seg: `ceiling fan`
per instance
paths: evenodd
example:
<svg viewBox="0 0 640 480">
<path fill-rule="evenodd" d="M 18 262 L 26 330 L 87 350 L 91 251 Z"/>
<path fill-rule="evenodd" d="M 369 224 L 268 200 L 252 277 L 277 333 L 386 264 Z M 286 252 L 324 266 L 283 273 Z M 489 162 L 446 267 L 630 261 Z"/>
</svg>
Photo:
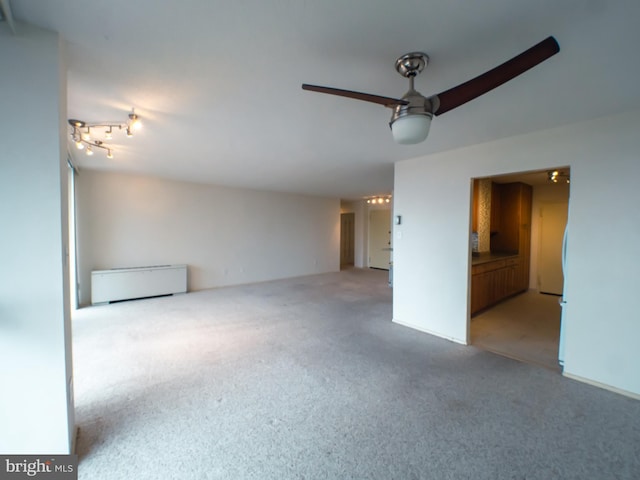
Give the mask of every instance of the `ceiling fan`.
<svg viewBox="0 0 640 480">
<path fill-rule="evenodd" d="M 466 82 L 438 94 L 427 97 L 414 90 L 414 79 L 424 69 L 428 62 L 428 56 L 421 52 L 412 52 L 404 55 L 397 59 L 395 67 L 399 74 L 409 79 L 410 87 L 406 94 L 400 99 L 322 86 L 303 84 L 302 88 L 306 90 L 341 96 L 374 103 L 393 109 L 390 125 L 394 139 L 399 144 L 416 144 L 426 139 L 433 115 L 440 115 L 460 106 L 511 80 L 559 52 L 560 48 L 554 37 L 550 36 L 522 53 L 500 65 Z"/>
</svg>

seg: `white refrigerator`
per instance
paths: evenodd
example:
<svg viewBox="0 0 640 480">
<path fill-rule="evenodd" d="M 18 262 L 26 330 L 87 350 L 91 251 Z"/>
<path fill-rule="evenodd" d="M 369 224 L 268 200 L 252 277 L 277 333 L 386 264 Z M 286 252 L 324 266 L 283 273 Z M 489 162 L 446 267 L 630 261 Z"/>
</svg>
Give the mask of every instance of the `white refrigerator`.
<svg viewBox="0 0 640 480">
<path fill-rule="evenodd" d="M 561 309 L 560 332 L 558 354 L 558 362 L 561 367 L 564 367 L 565 327 L 565 311 L 567 303 L 566 294 L 566 256 L 567 250 L 568 230 L 569 222 L 567 222 L 564 233 L 562 247 L 562 270 L 564 278 L 564 284 L 562 296 L 559 301 Z"/>
</svg>

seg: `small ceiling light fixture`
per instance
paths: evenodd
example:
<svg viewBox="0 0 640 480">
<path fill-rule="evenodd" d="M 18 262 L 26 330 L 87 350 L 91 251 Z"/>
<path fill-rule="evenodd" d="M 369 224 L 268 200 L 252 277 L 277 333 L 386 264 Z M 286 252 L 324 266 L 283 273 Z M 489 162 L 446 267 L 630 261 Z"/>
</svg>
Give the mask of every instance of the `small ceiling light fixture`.
<svg viewBox="0 0 640 480">
<path fill-rule="evenodd" d="M 391 202 L 392 197 L 389 195 L 387 196 L 378 196 L 370 197 L 366 198 L 366 203 L 372 205 L 379 205 L 387 203 L 387 204 Z"/>
<path fill-rule="evenodd" d="M 132 107 L 131 113 L 128 116 L 128 121 L 123 123 L 115 122 L 91 122 L 91 123 L 76 119 L 68 119 L 68 123 L 72 127 L 71 138 L 75 144 L 77 149 L 81 150 L 87 147 L 86 155 L 94 155 L 93 146 L 107 151 L 107 158 L 113 158 L 113 148 L 109 145 L 105 145 L 103 141 L 94 137 L 99 134 L 101 129 L 104 130 L 103 135 L 105 140 L 113 140 L 113 129 L 125 131 L 128 138 L 133 136 L 132 130 L 141 128 L 140 118 Z"/>
<path fill-rule="evenodd" d="M 569 174 L 563 171 L 555 170 L 547 172 L 548 178 L 549 181 L 553 183 L 557 183 L 561 180 L 564 183 L 570 183 L 570 178 Z"/>
</svg>

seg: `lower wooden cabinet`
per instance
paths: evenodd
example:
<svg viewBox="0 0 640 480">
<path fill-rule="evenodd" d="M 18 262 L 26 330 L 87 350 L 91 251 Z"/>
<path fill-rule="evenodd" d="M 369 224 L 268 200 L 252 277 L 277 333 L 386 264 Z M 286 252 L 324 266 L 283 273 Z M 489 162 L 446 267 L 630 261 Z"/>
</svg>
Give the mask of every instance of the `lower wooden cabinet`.
<svg viewBox="0 0 640 480">
<path fill-rule="evenodd" d="M 524 267 L 520 257 L 513 257 L 484 263 L 472 266 L 471 301 L 471 314 L 475 313 L 497 303 L 502 300 L 517 293 L 527 290 L 528 284 L 528 279 L 525 280 L 523 273 Z"/>
</svg>

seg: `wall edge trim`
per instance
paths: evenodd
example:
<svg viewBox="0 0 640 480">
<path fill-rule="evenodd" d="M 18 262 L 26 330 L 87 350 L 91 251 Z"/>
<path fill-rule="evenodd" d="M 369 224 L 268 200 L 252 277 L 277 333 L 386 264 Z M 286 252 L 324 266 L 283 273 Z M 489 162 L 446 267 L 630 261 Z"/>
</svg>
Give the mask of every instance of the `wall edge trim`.
<svg viewBox="0 0 640 480">
<path fill-rule="evenodd" d="M 416 330 L 431 335 L 459 344 L 466 346 L 469 344 L 464 340 L 442 334 L 438 332 L 434 331 L 409 323 L 393 318 L 392 322 L 402 326 Z"/>
</svg>

